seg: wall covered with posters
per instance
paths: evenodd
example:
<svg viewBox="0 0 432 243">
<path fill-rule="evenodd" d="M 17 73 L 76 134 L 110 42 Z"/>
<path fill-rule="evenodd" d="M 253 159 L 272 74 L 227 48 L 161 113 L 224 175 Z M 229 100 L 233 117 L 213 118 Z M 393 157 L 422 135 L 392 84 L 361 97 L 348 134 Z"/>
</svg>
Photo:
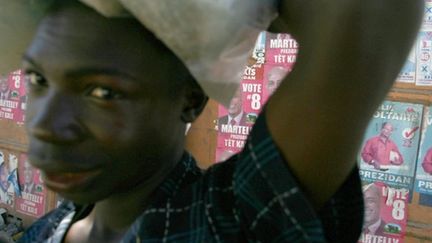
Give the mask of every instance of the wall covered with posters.
<svg viewBox="0 0 432 243">
<path fill-rule="evenodd" d="M 269 97 L 279 85 L 285 75 L 291 71 L 295 62 L 298 49 L 298 44 L 289 34 L 274 34 L 262 32 L 258 38 L 255 48 L 244 71 L 239 89 L 231 101 L 228 109 L 220 105 L 218 109 L 218 116 L 217 125 L 218 133 L 216 153 L 215 161 L 223 161 L 230 156 L 238 152 L 243 148 L 246 139 L 258 115 L 263 108 Z"/>
<path fill-rule="evenodd" d="M 417 41 L 397 81 L 395 94 L 406 92 L 405 96 L 396 96 L 384 102 L 375 113 L 366 132 L 358 157 L 358 161 L 364 190 L 366 210 L 365 221 L 367 225 L 359 241 L 364 243 L 375 242 L 411 242 L 432 241 L 432 0 L 427 0 L 425 23 Z M 214 104 L 216 111 L 204 111 L 204 117 L 200 118 L 211 125 L 193 125 L 190 133 L 201 134 L 204 142 L 192 140 L 192 150 L 199 145 L 206 145 L 206 149 L 195 149 L 201 152 L 211 151 L 211 162 L 222 161 L 242 149 L 250 130 L 269 97 L 279 85 L 284 76 L 293 69 L 299 47 L 289 34 L 272 34 L 263 32 L 260 37 L 244 71 L 241 86 L 227 109 Z M 27 224 L 56 206 L 58 198 L 52 193 L 47 191 L 41 182 L 39 171 L 28 166 L 25 150 L 27 142 L 23 126 L 26 99 L 24 80 L 21 72 L 17 71 L 0 78 L 0 206 L 5 208 L 23 218 Z M 213 142 L 207 138 L 214 131 L 213 126 L 217 131 Z M 411 99 L 419 93 L 423 94 L 422 98 Z"/>
<path fill-rule="evenodd" d="M 28 164 L 26 152 L 27 141 L 23 125 L 24 125 L 25 113 L 27 98 L 25 88 L 24 74 L 19 70 L 0 77 L 0 180 L 0 207 L 4 208 L 10 213 L 22 219 L 25 225 L 27 225 L 37 218 L 45 214 L 48 208 L 47 199 L 48 192 L 43 185 L 41 180 L 39 171 L 33 168 Z"/>
<path fill-rule="evenodd" d="M 426 10 L 425 24 L 397 80 L 396 87 L 401 83 L 403 92 L 407 93 L 403 98 L 386 100 L 376 111 L 364 135 L 364 139 L 357 159 L 363 186 L 365 205 L 365 225 L 359 242 L 367 243 L 380 242 L 413 242 L 432 241 L 432 0 L 429 0 Z M 218 106 L 217 131 L 217 145 L 215 153 L 215 162 L 222 161 L 241 150 L 250 131 L 259 113 L 264 107 L 266 102 L 285 76 L 294 66 L 299 46 L 289 35 L 262 33 L 244 71 L 241 85 L 227 110 L 222 106 Z M 413 95 L 422 92 L 424 98 L 412 100 Z"/>
</svg>

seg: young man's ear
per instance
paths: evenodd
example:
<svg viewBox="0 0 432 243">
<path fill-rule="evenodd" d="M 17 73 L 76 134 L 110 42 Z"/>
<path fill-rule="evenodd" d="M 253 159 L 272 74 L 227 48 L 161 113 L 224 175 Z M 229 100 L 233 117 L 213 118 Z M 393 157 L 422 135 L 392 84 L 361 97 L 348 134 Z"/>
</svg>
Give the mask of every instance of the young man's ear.
<svg viewBox="0 0 432 243">
<path fill-rule="evenodd" d="M 182 121 L 186 123 L 190 123 L 194 121 L 201 113 L 206 105 L 208 100 L 208 97 L 201 88 L 197 85 L 193 85 L 192 87 L 188 87 L 186 91 L 186 98 L 181 117 Z"/>
</svg>

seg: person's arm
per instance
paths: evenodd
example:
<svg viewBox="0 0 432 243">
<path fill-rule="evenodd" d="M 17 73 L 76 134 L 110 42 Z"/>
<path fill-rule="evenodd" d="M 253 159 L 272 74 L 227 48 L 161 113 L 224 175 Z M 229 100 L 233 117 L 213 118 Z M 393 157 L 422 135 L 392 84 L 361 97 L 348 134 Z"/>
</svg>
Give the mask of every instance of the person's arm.
<svg viewBox="0 0 432 243">
<path fill-rule="evenodd" d="M 403 164 L 404 160 L 403 156 L 399 150 L 398 146 L 393 142 L 392 141 L 393 147 L 392 151 L 396 152 L 398 156 L 396 160 L 397 161 L 390 161 L 391 163 L 395 165 L 399 165 Z"/>
<path fill-rule="evenodd" d="M 369 164 L 373 164 L 373 160 L 372 145 L 373 140 L 371 139 L 369 140 L 368 140 L 362 150 L 361 155 L 361 156 L 364 161 L 365 162 Z"/>
<path fill-rule="evenodd" d="M 423 0 L 334 0 L 330 1 L 316 0 L 281 0 L 280 15 L 269 30 L 277 32 L 290 32 L 298 40 L 300 47 L 297 62 L 292 72 L 281 85 L 269 101 L 266 116 L 270 132 L 287 161 L 290 168 L 296 176 L 317 209 L 339 188 L 353 168 L 364 131 L 372 114 L 383 100 L 402 66 L 414 42 L 423 10 Z"/>
</svg>

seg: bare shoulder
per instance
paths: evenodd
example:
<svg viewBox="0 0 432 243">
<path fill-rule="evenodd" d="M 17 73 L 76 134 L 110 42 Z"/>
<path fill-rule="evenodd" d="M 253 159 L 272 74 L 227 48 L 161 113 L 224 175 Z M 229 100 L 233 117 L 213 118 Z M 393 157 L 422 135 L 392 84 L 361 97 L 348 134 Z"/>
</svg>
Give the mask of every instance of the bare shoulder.
<svg viewBox="0 0 432 243">
<path fill-rule="evenodd" d="M 266 117 L 270 131 L 291 169 L 318 208 L 337 190 L 354 167 L 356 155 L 365 129 L 372 114 L 383 100 L 404 63 L 416 37 L 423 11 L 423 0 L 335 0 L 331 1 L 319 0 L 304 1 L 300 0 L 281 0 L 280 15 L 272 27 L 272 31 L 293 33 L 300 43 L 300 50 L 296 65 L 293 71 L 269 101 Z"/>
<path fill-rule="evenodd" d="M 78 243 L 87 242 L 87 240 L 90 234 L 90 231 L 92 227 L 91 223 L 84 219 L 73 224 L 67 232 L 64 243 Z"/>
</svg>

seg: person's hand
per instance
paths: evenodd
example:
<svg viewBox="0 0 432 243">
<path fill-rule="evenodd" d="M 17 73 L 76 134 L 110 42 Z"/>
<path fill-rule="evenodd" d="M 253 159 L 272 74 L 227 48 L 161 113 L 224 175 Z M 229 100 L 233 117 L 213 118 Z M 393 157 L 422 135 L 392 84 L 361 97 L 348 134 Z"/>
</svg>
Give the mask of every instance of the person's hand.
<svg viewBox="0 0 432 243">
<path fill-rule="evenodd" d="M 372 160 L 371 163 L 374 167 L 375 169 L 380 170 L 381 170 L 381 167 L 379 163 L 378 163 L 374 160 Z"/>
</svg>

